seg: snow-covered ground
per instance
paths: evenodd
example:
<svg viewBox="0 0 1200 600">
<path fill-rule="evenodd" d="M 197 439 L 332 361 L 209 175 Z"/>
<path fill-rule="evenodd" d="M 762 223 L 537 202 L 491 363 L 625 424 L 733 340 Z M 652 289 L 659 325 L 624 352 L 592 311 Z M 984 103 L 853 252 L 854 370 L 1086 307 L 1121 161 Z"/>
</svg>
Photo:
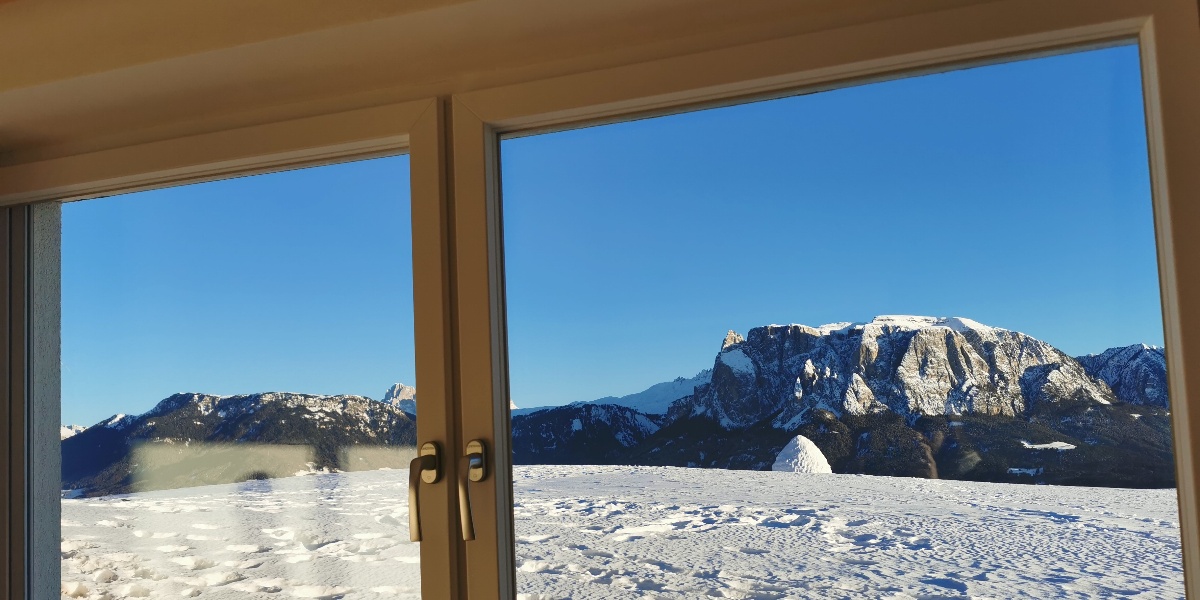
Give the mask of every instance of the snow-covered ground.
<svg viewBox="0 0 1200 600">
<path fill-rule="evenodd" d="M 1179 598 L 1183 596 L 1179 533 L 1174 491 L 1031 486 L 840 475 L 639 467 L 529 466 L 515 469 L 518 582 L 522 598 L 883 598 Z M 87 597 L 285 598 L 289 597 L 416 598 L 419 585 L 417 546 L 408 542 L 405 473 L 399 470 L 309 476 L 116 497 L 63 501 L 63 590 Z"/>
<path fill-rule="evenodd" d="M 419 546 L 408 541 L 407 472 L 399 469 L 350 473 L 322 474 L 100 498 L 62 500 L 62 564 L 63 596 L 118 599 L 127 597 L 280 598 L 419 598 Z"/>
</svg>

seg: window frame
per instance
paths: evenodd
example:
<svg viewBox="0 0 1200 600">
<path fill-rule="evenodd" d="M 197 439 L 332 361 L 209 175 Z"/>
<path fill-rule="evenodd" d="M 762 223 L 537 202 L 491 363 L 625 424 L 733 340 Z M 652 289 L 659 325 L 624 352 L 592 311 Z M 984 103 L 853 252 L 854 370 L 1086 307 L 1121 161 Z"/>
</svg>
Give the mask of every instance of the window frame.
<svg viewBox="0 0 1200 600">
<path fill-rule="evenodd" d="M 1200 411 L 1189 410 L 1187 388 L 1200 388 L 1200 362 L 1189 369 L 1185 356 L 1200 355 L 1200 237 L 1188 235 L 1188 225 L 1200 226 L 1200 203 L 1184 200 L 1200 196 L 1200 172 L 1188 167 L 1200 158 L 1200 125 L 1189 116 L 1200 102 L 1200 20 L 1194 0 L 983 0 L 947 9 L 913 0 L 912 12 L 901 16 L 863 15 L 851 25 L 698 51 L 692 41 L 665 42 L 676 54 L 652 46 L 628 51 L 621 66 L 598 69 L 590 56 L 576 56 L 547 67 L 507 73 L 509 85 L 476 90 L 471 81 L 495 82 L 503 77 L 452 77 L 422 86 L 424 99 L 361 109 L 356 97 L 330 98 L 315 117 L 273 121 L 287 110 L 264 106 L 258 124 L 30 163 L 0 166 L 0 208 L 60 202 L 409 151 L 411 157 L 417 369 L 423 400 L 418 440 L 442 442 L 445 453 L 443 478 L 422 492 L 422 519 L 432 530 L 457 531 L 456 477 L 464 439 L 487 439 L 494 475 L 475 486 L 477 540 L 464 543 L 458 535 L 428 536 L 421 549 L 424 598 L 511 598 L 515 596 L 512 497 L 498 156 L 501 135 L 522 135 L 800 93 L 1129 40 L 1140 44 L 1170 390 L 1172 395 L 1184 565 L 1188 595 L 1200 599 L 1200 441 Z M 57 392 L 30 392 L 28 383 L 58 375 L 57 346 L 35 349 L 26 323 L 39 319 L 37 294 L 58 288 L 35 281 L 33 301 L 15 286 L 0 287 L 1 306 L 31 305 L 7 319 L 0 338 L 19 350 L 0 355 L 8 377 L 0 403 L 15 410 L 58 408 Z M 8 467 L 0 512 L 8 523 L 28 523 L 30 464 L 18 432 L 9 434 L 0 456 Z M 58 559 L 58 550 L 10 528 L 7 543 L 0 546 L 0 563 L 27 574 L 38 557 Z M 35 256 L 0 262 L 0 282 L 29 273 L 38 260 L 57 260 L 33 247 Z M 46 579 L 8 594 L 13 599 L 57 594 Z M 11 246 L 28 252 L 31 246 L 9 235 Z M 795 3 L 797 24 L 805 17 L 805 4 Z M 762 20 L 762 28 L 778 32 L 778 24 Z M 34 354 L 33 369 L 21 361 Z"/>
<path fill-rule="evenodd" d="M 451 385 L 448 216 L 444 153 L 446 126 L 442 101 L 427 99 L 156 142 L 0 169 L 0 196 L 13 204 L 0 203 L 0 225 L 11 228 L 0 257 L 0 310 L 9 315 L 0 331 L 0 364 L 8 368 L 0 416 L 12 415 L 7 447 L 1 448 L 0 511 L 10 522 L 0 553 L 0 586 L 10 599 L 53 597 L 60 593 L 59 516 L 58 496 L 61 458 L 56 432 L 60 418 L 60 203 L 139 191 L 400 154 L 410 154 L 414 298 L 416 352 L 416 376 L 422 388 L 421 418 L 417 424 L 417 440 L 454 448 L 456 428 Z M 420 547 L 423 597 L 450 598 L 460 596 L 460 543 L 455 535 L 427 535 Z M 454 483 L 455 461 L 443 461 L 442 480 L 421 488 L 421 517 L 425 531 L 457 531 L 457 498 Z"/>
<path fill-rule="evenodd" d="M 471 598 L 515 598 L 515 559 L 507 349 L 499 148 L 501 139 L 833 89 L 904 77 L 1133 42 L 1139 46 L 1155 228 L 1172 412 L 1185 582 L 1188 597 L 1200 598 L 1200 444 L 1200 412 L 1190 412 L 1188 389 L 1200 389 L 1200 364 L 1189 366 L 1184 357 L 1200 354 L 1200 242 L 1187 234 L 1188 224 L 1200 224 L 1200 207 L 1182 200 L 1200 194 L 1200 176 L 1186 166 L 1200 158 L 1200 128 L 1189 122 L 1188 107 L 1200 106 L 1200 81 L 1187 73 L 1200 57 L 1200 20 L 1195 2 L 1069 0 L 1056 3 L 1051 11 L 1044 4 L 1019 0 L 1004 0 L 941 12 L 908 16 L 748 45 L 458 94 L 453 97 L 455 244 L 460 360 L 460 390 L 468 398 L 491 398 L 491 410 L 463 412 L 462 439 L 493 436 L 496 476 L 481 497 L 492 510 L 475 516 L 477 527 L 493 536 L 480 546 L 468 545 L 465 565 Z M 496 594 L 475 595 L 475 590 L 497 590 Z M 713 132 L 713 143 L 720 143 L 720 132 Z"/>
</svg>

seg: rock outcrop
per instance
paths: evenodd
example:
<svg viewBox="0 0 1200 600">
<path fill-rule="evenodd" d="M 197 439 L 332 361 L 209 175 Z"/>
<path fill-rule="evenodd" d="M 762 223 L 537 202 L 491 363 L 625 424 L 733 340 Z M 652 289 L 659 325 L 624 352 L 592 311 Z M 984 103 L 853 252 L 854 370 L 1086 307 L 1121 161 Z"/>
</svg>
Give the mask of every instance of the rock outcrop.
<svg viewBox="0 0 1200 600">
<path fill-rule="evenodd" d="M 778 428 L 791 429 L 807 421 L 814 410 L 826 410 L 840 416 L 894 412 L 911 421 L 921 416 L 971 414 L 1014 416 L 1024 413 L 1031 402 L 1052 402 L 1062 398 L 1085 398 L 1102 404 L 1117 401 L 1107 384 L 1088 376 L 1076 360 L 1044 342 L 1018 332 L 987 326 L 968 319 L 900 316 L 882 316 L 864 324 L 840 323 L 815 327 L 800 325 L 774 325 L 752 329 L 743 342 L 727 335 L 715 360 L 711 385 L 697 389 L 689 405 L 677 408 L 675 412 L 709 416 L 728 428 L 744 428 L 770 417 Z"/>
<path fill-rule="evenodd" d="M 619 444 L 609 437 L 571 433 L 573 461 L 743 469 L 770 469 L 782 449 L 804 435 L 822 452 L 835 472 L 904 476 L 1142 487 L 1174 484 L 1165 371 L 1161 350 L 1137 345 L 1077 359 L 1032 336 L 962 318 L 882 316 L 865 323 L 836 323 L 822 326 L 776 325 L 754 328 L 743 337 L 732 330 L 725 335 L 710 371 L 669 391 L 679 396 L 661 418 L 653 414 L 657 428 L 636 445 Z M 534 432 L 524 420 L 540 413 L 533 411 L 513 417 L 514 447 L 521 447 L 521 463 L 558 462 L 566 424 L 609 398 L 592 403 L 556 407 L 553 425 Z M 1075 449 L 1055 456 L 1039 451 L 1047 444 Z M 1013 475 L 1037 470 L 1037 477 Z"/>
<path fill-rule="evenodd" d="M 382 402 L 395 406 L 405 412 L 415 417 L 417 413 L 416 400 L 416 388 L 402 383 L 396 383 L 389 388 L 383 397 Z"/>
</svg>

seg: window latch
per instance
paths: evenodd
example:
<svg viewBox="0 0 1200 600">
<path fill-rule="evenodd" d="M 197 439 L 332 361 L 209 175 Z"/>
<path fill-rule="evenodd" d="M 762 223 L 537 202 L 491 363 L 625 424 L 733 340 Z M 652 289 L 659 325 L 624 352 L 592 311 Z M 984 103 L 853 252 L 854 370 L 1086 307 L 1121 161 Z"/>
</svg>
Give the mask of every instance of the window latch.
<svg viewBox="0 0 1200 600">
<path fill-rule="evenodd" d="M 422 541 L 419 507 L 419 491 L 420 483 L 432 484 L 437 482 L 441 475 L 440 454 L 438 444 L 431 442 L 427 442 L 421 446 L 418 456 L 410 460 L 409 477 L 409 520 L 410 540 L 414 542 Z"/>
<path fill-rule="evenodd" d="M 463 459 L 464 468 L 460 470 L 458 484 L 459 510 L 463 541 L 470 541 L 475 539 L 469 482 L 480 482 L 487 478 L 486 457 L 486 446 L 482 440 L 473 440 L 466 445 Z"/>
</svg>

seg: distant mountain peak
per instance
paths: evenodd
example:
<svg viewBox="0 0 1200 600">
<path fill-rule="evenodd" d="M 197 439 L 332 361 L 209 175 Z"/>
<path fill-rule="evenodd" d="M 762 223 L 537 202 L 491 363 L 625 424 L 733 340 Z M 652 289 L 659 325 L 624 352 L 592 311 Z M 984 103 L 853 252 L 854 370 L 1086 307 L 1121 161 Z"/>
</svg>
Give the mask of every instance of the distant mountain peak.
<svg viewBox="0 0 1200 600">
<path fill-rule="evenodd" d="M 60 441 L 71 437 L 81 432 L 86 429 L 86 426 L 74 425 L 60 425 Z"/>
<path fill-rule="evenodd" d="M 731 346 L 744 342 L 745 338 L 733 330 L 729 330 L 726 335 L 722 344 L 722 350 L 724 350 Z"/>
<path fill-rule="evenodd" d="M 1169 408 L 1169 402 L 1164 348 L 1143 344 L 1110 348 L 1102 353 L 1076 357 L 1076 359 L 1090 375 L 1105 382 L 1125 402 Z"/>
<path fill-rule="evenodd" d="M 394 401 L 415 399 L 416 393 L 416 388 L 402 383 L 395 383 L 387 390 L 382 401 L 389 403 Z"/>
<path fill-rule="evenodd" d="M 402 383 L 395 383 L 386 392 L 381 402 L 394 406 L 407 413 L 415 416 L 417 414 L 416 397 L 416 388 Z"/>
</svg>

